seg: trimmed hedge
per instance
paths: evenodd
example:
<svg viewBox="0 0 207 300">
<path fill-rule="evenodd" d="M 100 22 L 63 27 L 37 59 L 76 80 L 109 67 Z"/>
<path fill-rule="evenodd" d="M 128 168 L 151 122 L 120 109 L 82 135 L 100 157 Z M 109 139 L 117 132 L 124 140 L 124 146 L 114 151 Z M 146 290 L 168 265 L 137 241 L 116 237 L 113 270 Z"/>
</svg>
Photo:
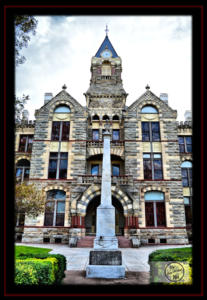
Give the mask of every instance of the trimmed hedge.
<svg viewBox="0 0 207 300">
<path fill-rule="evenodd" d="M 149 262 L 154 261 L 187 261 L 191 263 L 192 265 L 192 249 L 191 247 L 187 247 L 185 248 L 175 248 L 158 250 L 154 252 L 152 252 L 149 256 Z"/>
<path fill-rule="evenodd" d="M 15 284 L 20 285 L 37 285 L 38 283 L 37 273 L 33 266 L 31 265 L 26 264 L 19 262 L 16 263 L 15 280 Z"/>
<path fill-rule="evenodd" d="M 20 253 L 17 261 L 20 259 L 26 262 L 27 261 L 28 261 L 31 259 L 36 259 L 43 260 L 50 259 L 54 258 L 56 260 L 55 267 L 55 279 L 54 284 L 60 284 L 62 280 L 65 276 L 65 274 L 64 272 L 66 268 L 66 260 L 65 256 L 58 254 L 34 254 L 30 253 L 22 254 Z"/>
<path fill-rule="evenodd" d="M 16 261 L 16 269 L 19 269 L 19 265 L 23 268 L 20 268 L 23 271 L 18 272 L 18 279 L 17 276 L 17 272 L 15 275 L 15 283 L 18 284 L 34 284 L 32 283 L 31 283 L 30 276 L 24 276 L 26 275 L 24 272 L 24 268 L 26 269 L 31 268 L 31 273 L 33 270 L 33 275 L 35 279 L 36 279 L 35 282 L 36 284 L 36 280 L 38 285 L 50 285 L 55 283 L 57 279 L 58 269 L 58 262 L 56 258 L 50 258 L 42 259 L 32 258 L 24 259 L 26 260 L 18 259 Z M 25 277 L 25 280 L 21 278 Z M 28 283 L 27 282 L 28 279 Z"/>
<path fill-rule="evenodd" d="M 186 247 L 184 248 L 175 248 L 158 250 L 153 252 L 149 255 L 150 273 L 150 280 L 151 284 L 177 285 L 181 285 L 185 284 L 190 285 L 192 284 L 192 248 L 190 247 Z M 165 282 L 166 278 L 165 269 L 168 264 L 168 262 L 180 262 L 184 270 L 183 277 L 178 281 L 174 280 L 170 281 L 168 277 L 168 282 Z M 162 277 L 165 276 L 164 278 Z M 163 278 L 163 283 L 162 281 Z"/>
</svg>

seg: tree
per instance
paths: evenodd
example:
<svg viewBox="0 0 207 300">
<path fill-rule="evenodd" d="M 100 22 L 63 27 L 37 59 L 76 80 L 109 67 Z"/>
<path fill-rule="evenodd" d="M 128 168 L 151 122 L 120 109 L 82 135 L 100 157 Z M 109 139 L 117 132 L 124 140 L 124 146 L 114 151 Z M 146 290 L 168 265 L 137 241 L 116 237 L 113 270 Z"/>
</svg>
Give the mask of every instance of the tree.
<svg viewBox="0 0 207 300">
<path fill-rule="evenodd" d="M 16 124 L 21 122 L 22 118 L 22 113 L 24 109 L 24 106 L 29 99 L 30 101 L 29 95 L 25 96 L 23 93 L 23 96 L 21 98 L 17 97 L 15 97 L 15 122 Z"/>
<path fill-rule="evenodd" d="M 22 55 L 21 56 L 20 51 L 23 47 L 27 47 L 30 40 L 30 36 L 31 32 L 34 36 L 36 32 L 35 30 L 37 26 L 38 22 L 33 16 L 25 15 L 17 15 L 15 19 L 15 59 L 16 65 L 22 64 L 25 62 L 26 58 Z"/>
<path fill-rule="evenodd" d="M 31 217 L 36 217 L 40 214 L 44 212 L 45 202 L 45 198 L 43 193 L 42 190 L 38 190 L 34 184 L 27 184 L 24 182 L 21 184 L 16 184 L 15 189 L 15 216 L 19 213 L 24 213 Z"/>
</svg>

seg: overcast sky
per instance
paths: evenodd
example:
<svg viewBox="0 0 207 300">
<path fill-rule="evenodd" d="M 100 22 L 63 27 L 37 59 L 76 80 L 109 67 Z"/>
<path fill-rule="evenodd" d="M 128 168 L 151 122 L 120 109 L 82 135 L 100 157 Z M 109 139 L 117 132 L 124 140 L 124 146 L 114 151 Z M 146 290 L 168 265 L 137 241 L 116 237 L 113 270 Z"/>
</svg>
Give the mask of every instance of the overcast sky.
<svg viewBox="0 0 207 300">
<path fill-rule="evenodd" d="M 91 58 L 95 55 L 105 37 L 105 28 L 107 23 L 109 30 L 108 36 L 115 50 L 122 60 L 122 76 L 124 89 L 128 94 L 126 105 L 128 106 L 138 99 L 145 91 L 145 86 L 149 84 L 151 91 L 159 97 L 160 93 L 168 93 L 170 107 L 178 111 L 178 120 L 184 120 L 184 112 L 191 109 L 191 81 L 192 47 L 191 26 L 192 20 L 191 16 L 92 16 L 34 16 L 38 21 L 36 35 L 31 37 L 28 47 L 22 50 L 22 54 L 26 57 L 26 62 L 16 68 L 16 95 L 20 97 L 24 94 L 29 95 L 31 99 L 25 108 L 29 110 L 29 118 L 34 120 L 34 111 L 44 105 L 44 92 L 51 92 L 54 96 L 62 90 L 63 83 L 67 85 L 67 92 L 84 106 L 86 105 L 84 94 L 89 87 Z"/>
</svg>

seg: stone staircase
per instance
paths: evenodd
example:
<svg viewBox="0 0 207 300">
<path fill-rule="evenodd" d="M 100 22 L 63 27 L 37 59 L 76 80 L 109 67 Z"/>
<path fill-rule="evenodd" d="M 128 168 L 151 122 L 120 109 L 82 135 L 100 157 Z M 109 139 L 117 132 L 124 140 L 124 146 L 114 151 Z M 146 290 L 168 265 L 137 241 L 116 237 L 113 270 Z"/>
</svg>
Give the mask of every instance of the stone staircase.
<svg viewBox="0 0 207 300">
<path fill-rule="evenodd" d="M 93 248 L 93 242 L 95 238 L 95 236 L 86 236 L 78 240 L 77 245 L 78 248 Z M 127 238 L 123 236 L 117 236 L 118 240 L 119 249 L 120 248 L 132 248 L 132 241 Z"/>
</svg>

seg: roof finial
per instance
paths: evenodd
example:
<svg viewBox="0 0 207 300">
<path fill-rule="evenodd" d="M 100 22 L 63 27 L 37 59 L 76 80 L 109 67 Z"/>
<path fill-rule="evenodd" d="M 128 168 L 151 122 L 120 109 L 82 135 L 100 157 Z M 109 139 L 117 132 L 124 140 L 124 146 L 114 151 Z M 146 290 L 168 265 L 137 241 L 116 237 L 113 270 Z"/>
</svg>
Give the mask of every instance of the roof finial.
<svg viewBox="0 0 207 300">
<path fill-rule="evenodd" d="M 66 90 L 67 88 L 68 87 L 64 84 L 62 87 L 63 90 Z"/>
<path fill-rule="evenodd" d="M 147 84 L 146 88 L 145 86 L 146 90 L 148 90 L 150 89 L 150 86 Z"/>
<path fill-rule="evenodd" d="M 106 36 L 108 36 L 108 34 L 109 28 L 108 30 L 108 25 L 106 23 L 106 30 L 105 28 Z"/>
</svg>

